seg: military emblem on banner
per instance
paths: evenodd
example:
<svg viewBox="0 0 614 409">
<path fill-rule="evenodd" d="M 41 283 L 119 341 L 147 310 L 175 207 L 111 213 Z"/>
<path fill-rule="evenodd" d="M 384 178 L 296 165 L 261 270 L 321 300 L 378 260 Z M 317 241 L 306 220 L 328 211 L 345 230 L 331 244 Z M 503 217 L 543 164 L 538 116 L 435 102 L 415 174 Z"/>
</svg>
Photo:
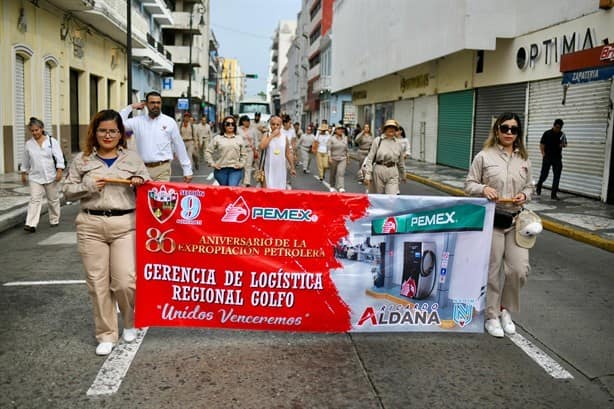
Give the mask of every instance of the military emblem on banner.
<svg viewBox="0 0 614 409">
<path fill-rule="evenodd" d="M 454 303 L 453 314 L 453 321 L 459 325 L 462 328 L 469 324 L 472 320 L 473 312 L 473 307 L 471 304 L 459 303 Z"/>
<path fill-rule="evenodd" d="M 173 215 L 177 207 L 178 201 L 178 195 L 175 190 L 171 188 L 167 191 L 166 187 L 163 184 L 159 189 L 155 187 L 148 191 L 148 202 L 149 208 L 153 216 L 162 224 L 169 220 Z"/>
</svg>

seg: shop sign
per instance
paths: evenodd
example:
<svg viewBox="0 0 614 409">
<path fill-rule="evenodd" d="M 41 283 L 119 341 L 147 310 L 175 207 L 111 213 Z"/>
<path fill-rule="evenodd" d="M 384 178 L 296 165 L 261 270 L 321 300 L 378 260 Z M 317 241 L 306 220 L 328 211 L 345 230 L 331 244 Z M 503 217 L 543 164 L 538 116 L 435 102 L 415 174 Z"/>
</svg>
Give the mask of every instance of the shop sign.
<svg viewBox="0 0 614 409">
<path fill-rule="evenodd" d="M 605 67 L 598 67 L 577 71 L 564 73 L 562 81 L 563 84 L 569 83 L 573 84 L 602 80 L 608 80 L 614 76 L 614 66 L 609 66 Z"/>
<path fill-rule="evenodd" d="M 534 68 L 539 60 L 542 59 L 544 64 L 549 65 L 553 62 L 558 63 L 560 56 L 577 51 L 593 48 L 597 37 L 594 28 L 588 27 L 583 34 L 579 32 L 568 33 L 561 36 L 546 39 L 541 42 L 532 43 L 527 47 L 520 47 L 516 53 L 516 64 L 519 70 L 523 70 L 528 67 Z"/>
<path fill-rule="evenodd" d="M 417 88 L 423 88 L 429 86 L 429 75 L 427 74 L 420 75 L 408 78 L 401 78 L 400 87 L 401 92 L 405 92 L 407 90 Z"/>
<path fill-rule="evenodd" d="M 352 94 L 352 99 L 353 101 L 361 99 L 366 99 L 367 97 L 367 91 L 365 90 L 362 90 L 358 91 L 354 91 Z"/>
</svg>

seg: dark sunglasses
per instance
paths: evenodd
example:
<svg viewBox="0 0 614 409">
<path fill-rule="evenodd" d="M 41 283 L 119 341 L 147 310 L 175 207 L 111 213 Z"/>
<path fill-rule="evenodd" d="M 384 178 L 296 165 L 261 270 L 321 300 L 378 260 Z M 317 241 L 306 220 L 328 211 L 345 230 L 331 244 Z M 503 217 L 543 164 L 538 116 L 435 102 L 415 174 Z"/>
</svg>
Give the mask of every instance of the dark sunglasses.
<svg viewBox="0 0 614 409">
<path fill-rule="evenodd" d="M 224 126 L 228 127 L 229 126 L 235 126 L 235 123 L 233 122 L 226 122 L 225 121 Z"/>
<path fill-rule="evenodd" d="M 503 133 L 506 134 L 510 132 L 510 130 L 513 135 L 517 135 L 519 130 L 518 126 L 509 126 L 504 124 L 499 126 L 499 130 Z"/>
</svg>

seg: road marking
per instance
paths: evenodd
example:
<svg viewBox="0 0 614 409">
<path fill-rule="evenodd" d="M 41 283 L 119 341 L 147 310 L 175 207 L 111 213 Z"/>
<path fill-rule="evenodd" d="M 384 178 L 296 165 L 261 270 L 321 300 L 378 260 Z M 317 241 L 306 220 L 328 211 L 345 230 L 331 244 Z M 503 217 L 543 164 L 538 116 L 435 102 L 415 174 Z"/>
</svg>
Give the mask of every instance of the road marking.
<svg viewBox="0 0 614 409">
<path fill-rule="evenodd" d="M 47 281 L 28 281 L 8 282 L 3 284 L 3 286 L 27 286 L 48 285 L 54 285 L 77 284 L 84 284 L 87 282 L 84 280 L 51 280 Z"/>
<path fill-rule="evenodd" d="M 120 342 L 113 350 L 107 358 L 98 373 L 94 381 L 87 392 L 87 396 L 111 395 L 117 392 L 147 332 L 148 328 L 143 328 L 137 330 L 137 338 L 131 343 Z"/>
<path fill-rule="evenodd" d="M 573 375 L 565 369 L 538 347 L 518 333 L 514 335 L 508 336 L 511 340 L 551 376 L 556 379 L 574 379 Z"/>
</svg>

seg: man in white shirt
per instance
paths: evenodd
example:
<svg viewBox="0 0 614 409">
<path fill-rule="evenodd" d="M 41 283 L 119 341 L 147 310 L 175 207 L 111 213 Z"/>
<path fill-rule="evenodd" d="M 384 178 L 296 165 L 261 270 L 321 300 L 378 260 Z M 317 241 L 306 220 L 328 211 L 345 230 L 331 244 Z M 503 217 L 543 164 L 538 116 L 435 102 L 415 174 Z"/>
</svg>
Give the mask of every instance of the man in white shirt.
<svg viewBox="0 0 614 409">
<path fill-rule="evenodd" d="M 127 131 L 132 131 L 138 152 L 147 167 L 153 181 L 170 181 L 171 173 L 171 162 L 175 153 L 182 165 L 184 182 L 190 183 L 193 175 L 191 161 L 179 132 L 177 124 L 173 118 L 161 113 L 161 95 L 155 91 L 147 93 L 145 102 L 134 103 L 123 109 L 120 113 Z M 142 109 L 146 106 L 148 110 L 148 115 L 142 115 L 131 118 L 128 117 L 132 109 Z"/>
</svg>

